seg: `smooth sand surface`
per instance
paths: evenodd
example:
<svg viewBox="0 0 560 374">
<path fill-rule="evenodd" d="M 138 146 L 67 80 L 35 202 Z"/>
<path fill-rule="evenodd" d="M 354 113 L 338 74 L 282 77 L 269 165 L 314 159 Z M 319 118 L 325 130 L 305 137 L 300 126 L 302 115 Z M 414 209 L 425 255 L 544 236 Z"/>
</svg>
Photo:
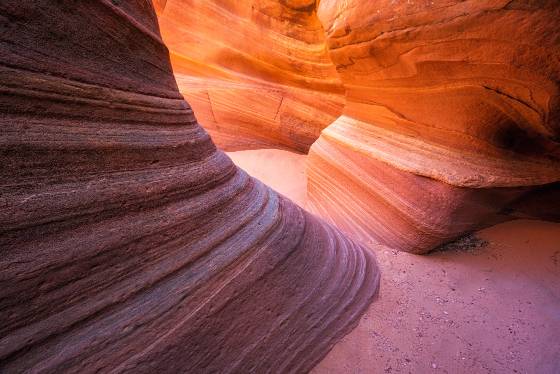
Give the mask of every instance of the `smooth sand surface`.
<svg viewBox="0 0 560 374">
<path fill-rule="evenodd" d="M 379 296 L 352 332 L 341 340 L 314 370 L 314 374 L 341 373 L 560 373 L 560 224 L 536 221 L 518 220 L 482 230 L 443 251 L 421 256 L 396 251 L 383 247 L 374 247 L 382 273 Z M 303 206 L 305 202 L 305 156 L 283 151 L 266 149 L 228 153 L 240 167 Z"/>
<path fill-rule="evenodd" d="M 380 248 L 376 252 L 382 273 L 379 297 L 370 307 L 357 328 L 339 342 L 323 361 L 314 369 L 315 373 L 560 373 L 560 224 L 535 221 L 520 220 L 498 225 L 481 231 L 471 237 L 472 249 L 467 246 L 422 256 Z"/>
<path fill-rule="evenodd" d="M 288 197 L 302 207 L 304 207 L 306 196 L 307 182 L 305 171 L 305 167 L 306 155 L 302 155 L 287 151 L 274 149 L 261 149 L 259 150 L 253 150 L 230 152 L 226 152 L 235 163 L 249 174 L 268 185 L 278 192 Z"/>
</svg>

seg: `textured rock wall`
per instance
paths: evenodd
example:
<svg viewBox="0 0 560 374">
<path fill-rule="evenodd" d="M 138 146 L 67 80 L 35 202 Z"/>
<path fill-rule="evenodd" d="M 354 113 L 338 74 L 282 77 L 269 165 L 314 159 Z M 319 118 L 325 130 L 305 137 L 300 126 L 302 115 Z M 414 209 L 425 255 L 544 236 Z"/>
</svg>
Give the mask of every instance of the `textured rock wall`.
<svg viewBox="0 0 560 374">
<path fill-rule="evenodd" d="M 235 167 L 226 155 L 216 149 L 177 90 L 166 48 L 159 35 L 155 13 L 149 1 L 2 0 L 0 6 L 0 250 L 0 372 L 191 372 L 300 372 L 309 370 L 353 324 L 371 301 L 378 285 L 378 273 L 372 256 L 339 233 Z"/>
<path fill-rule="evenodd" d="M 308 186 L 312 209 L 364 240 L 379 242 L 407 251 L 424 252 L 467 231 L 501 220 L 523 201 L 532 207 L 525 210 L 538 215 L 537 200 L 528 196 L 536 187 L 560 181 L 560 104 L 559 95 L 560 57 L 560 35 L 557 25 L 560 14 L 559 1 L 516 1 L 504 0 L 482 1 L 377 1 L 373 2 L 324 0 L 319 3 L 317 12 L 326 32 L 330 54 L 345 87 L 347 103 L 342 116 L 326 129 L 311 149 L 309 159 Z M 540 199 L 541 207 L 549 206 L 559 195 L 557 185 L 547 188 L 549 199 Z M 547 217 L 555 216 L 548 210 Z"/>
<path fill-rule="evenodd" d="M 241 1 L 233 0 L 168 0 L 159 2 L 158 13 L 163 38 L 171 53 L 171 59 L 180 90 L 193 107 L 198 119 L 221 149 L 232 150 L 259 148 L 281 148 L 299 152 L 307 152 L 310 146 L 320 136 L 320 131 L 340 116 L 344 103 L 343 90 L 334 66 L 328 56 L 324 31 L 315 13 L 315 0 L 290 1 L 262 0 Z"/>
</svg>

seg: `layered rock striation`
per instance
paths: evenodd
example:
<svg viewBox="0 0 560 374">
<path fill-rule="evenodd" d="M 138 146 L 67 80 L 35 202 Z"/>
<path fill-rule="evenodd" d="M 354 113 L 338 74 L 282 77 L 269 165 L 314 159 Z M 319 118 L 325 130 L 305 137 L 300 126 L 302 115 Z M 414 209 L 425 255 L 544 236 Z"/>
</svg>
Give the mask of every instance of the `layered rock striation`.
<svg viewBox="0 0 560 374">
<path fill-rule="evenodd" d="M 159 34 L 154 10 L 150 1 L 96 1 L 6 0 L 0 4 L 0 175 L 0 372 L 306 372 L 323 357 L 337 339 L 349 331 L 377 291 L 378 273 L 373 256 L 329 226 L 235 167 L 225 154 L 218 151 L 177 89 L 166 49 Z M 166 11 L 174 2 L 157 1 L 155 6 Z"/>
<path fill-rule="evenodd" d="M 226 151 L 261 148 L 277 148 L 307 153 L 311 144 L 319 137 L 321 130 L 331 123 L 341 114 L 344 103 L 343 87 L 327 52 L 325 34 L 315 10 L 315 0 L 290 1 L 260 0 L 243 1 L 227 0 L 196 1 L 190 0 L 167 0 L 158 4 L 158 15 L 163 39 L 170 50 L 171 60 L 180 90 L 192 106 L 200 122 L 220 148 Z"/>
<path fill-rule="evenodd" d="M 420 253 L 427 251 L 466 232 L 504 220 L 521 206 L 533 216 L 539 216 L 537 200 L 548 211 L 542 217 L 555 216 L 546 207 L 559 197 L 560 165 L 560 108 L 559 91 L 560 63 L 560 35 L 556 26 L 560 13 L 558 1 L 529 2 L 504 0 L 486 1 L 422 1 L 408 2 L 378 1 L 374 2 L 322 0 L 316 12 L 325 29 L 329 51 L 346 91 L 346 104 L 343 115 L 326 129 L 312 147 L 309 155 L 308 188 L 311 209 L 363 240 L 382 243 L 403 250 Z M 542 193 L 543 188 L 549 198 L 542 199 L 529 196 Z"/>
</svg>

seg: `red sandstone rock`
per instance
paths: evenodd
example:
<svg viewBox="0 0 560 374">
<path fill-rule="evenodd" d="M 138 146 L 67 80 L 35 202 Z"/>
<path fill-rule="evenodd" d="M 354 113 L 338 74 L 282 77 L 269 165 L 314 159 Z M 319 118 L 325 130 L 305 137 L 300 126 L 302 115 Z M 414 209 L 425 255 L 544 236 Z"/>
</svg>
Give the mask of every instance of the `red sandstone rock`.
<svg viewBox="0 0 560 374">
<path fill-rule="evenodd" d="M 309 159 L 309 184 L 310 208 L 364 241 L 378 242 L 407 251 L 425 252 L 468 231 L 508 218 L 505 213 L 517 216 L 550 217 L 555 213 L 535 214 L 550 205 L 551 199 L 528 197 L 535 188 L 560 181 L 560 153 L 558 141 L 560 50 L 556 20 L 560 15 L 557 1 L 534 3 L 504 0 L 480 1 L 418 1 L 412 2 L 339 0 L 281 2 L 265 0 L 244 2 L 169 0 L 159 4 L 159 17 L 180 87 L 197 112 L 198 117 L 220 146 L 230 150 L 273 147 L 305 152 L 326 125 L 319 140 L 312 147 Z M 344 104 L 341 93 L 346 92 L 344 114 L 334 120 Z M 532 208 L 520 208 L 519 202 L 531 200 Z M 404 181 L 415 188 L 405 189 Z M 394 180 L 387 179 L 384 174 L 395 176 Z"/>
<path fill-rule="evenodd" d="M 272 147 L 307 153 L 310 146 L 320 135 L 320 131 L 340 116 L 344 103 L 343 90 L 337 73 L 327 53 L 325 34 L 315 12 L 315 0 L 288 1 L 264 0 L 239 1 L 235 0 L 167 0 L 164 7 L 160 1 L 159 20 L 163 38 L 170 51 L 172 63 L 180 90 L 193 107 L 198 119 L 222 150 L 235 150 Z"/>
<path fill-rule="evenodd" d="M 556 21 L 560 18 L 560 4 L 556 1 L 529 2 L 504 0 L 484 1 L 418 1 L 410 2 L 378 1 L 374 2 L 323 0 L 318 7 L 317 13 L 325 28 L 330 54 L 346 90 L 347 101 L 343 115 L 327 128 L 311 149 L 309 159 L 308 184 L 311 206 L 318 213 L 366 241 L 379 242 L 405 251 L 424 252 L 461 234 L 496 222 L 496 214 L 511 212 L 510 203 L 517 199 L 527 201 L 528 195 L 542 186 L 560 181 L 559 113 L 560 37 Z M 540 199 L 541 208 L 553 201 Z"/>
<path fill-rule="evenodd" d="M 300 372 L 309 370 L 355 324 L 377 290 L 378 273 L 372 256 L 336 231 L 235 167 L 224 153 L 218 151 L 178 91 L 150 1 L 92 1 L 10 0 L 0 3 L 0 161 L 0 249 L 0 372 Z M 156 3 L 160 10 L 166 1 Z"/>
</svg>

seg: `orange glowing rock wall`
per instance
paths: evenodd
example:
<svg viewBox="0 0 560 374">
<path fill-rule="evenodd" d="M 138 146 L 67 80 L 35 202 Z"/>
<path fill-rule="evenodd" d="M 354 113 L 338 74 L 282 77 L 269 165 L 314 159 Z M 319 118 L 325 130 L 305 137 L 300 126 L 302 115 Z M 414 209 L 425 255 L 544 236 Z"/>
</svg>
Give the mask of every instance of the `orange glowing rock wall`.
<svg viewBox="0 0 560 374">
<path fill-rule="evenodd" d="M 198 119 L 219 147 L 225 150 L 235 150 L 257 148 L 281 148 L 299 152 L 307 152 L 310 146 L 319 136 L 321 131 L 340 115 L 344 102 L 343 89 L 335 69 L 328 55 L 324 30 L 317 17 L 314 0 L 291 1 L 259 0 L 248 1 L 226 0 L 197 1 L 193 0 L 161 0 L 156 2 L 162 36 L 169 49 L 175 75 L 181 92 L 192 106 Z"/>
<path fill-rule="evenodd" d="M 426 1 L 404 2 L 396 1 L 322 0 L 316 10 L 326 32 L 329 52 L 345 88 L 347 101 L 343 115 L 325 130 L 311 149 L 309 157 L 308 188 L 310 208 L 365 241 L 381 242 L 402 250 L 424 252 L 470 230 L 506 219 L 510 204 L 516 204 L 537 188 L 560 180 L 560 104 L 559 95 L 560 61 L 560 3 L 556 1 Z"/>
</svg>

